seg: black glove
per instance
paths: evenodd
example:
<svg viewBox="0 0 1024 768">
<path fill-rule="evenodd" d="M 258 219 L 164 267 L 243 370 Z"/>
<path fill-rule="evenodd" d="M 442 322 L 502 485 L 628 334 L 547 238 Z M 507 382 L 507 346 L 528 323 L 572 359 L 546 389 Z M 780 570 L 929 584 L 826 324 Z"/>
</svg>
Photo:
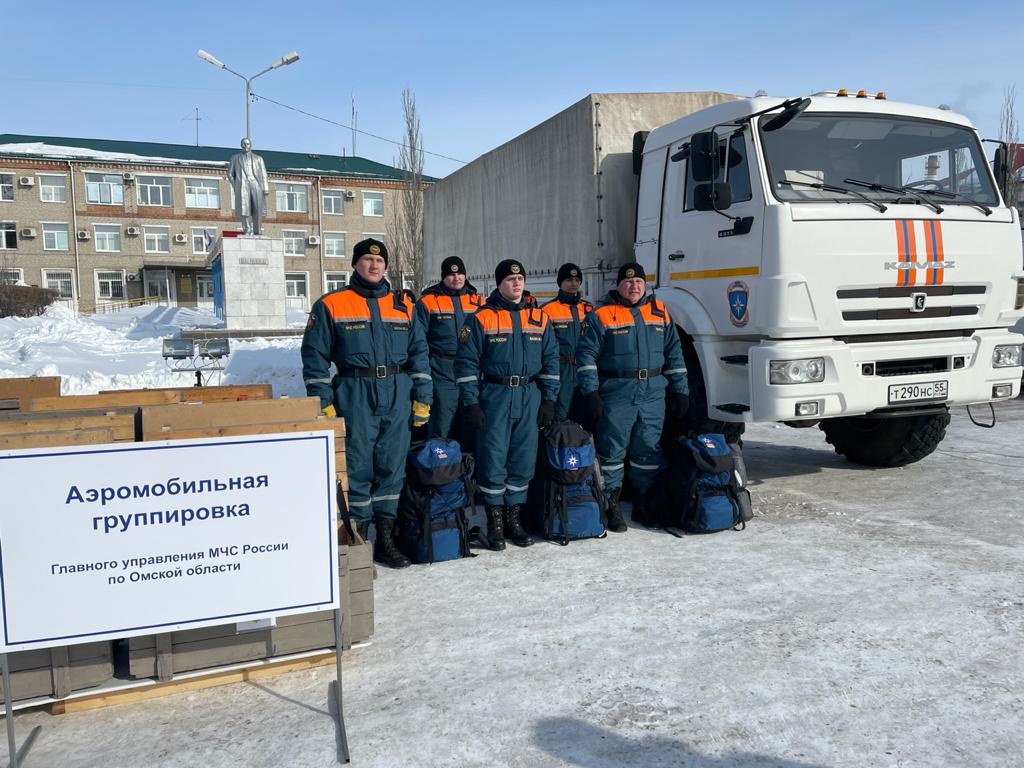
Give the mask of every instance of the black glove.
<svg viewBox="0 0 1024 768">
<path fill-rule="evenodd" d="M 682 421 L 689 409 L 689 399 L 688 395 L 680 393 L 669 393 L 671 413 L 677 421 Z"/>
<path fill-rule="evenodd" d="M 588 419 L 592 432 L 604 416 L 605 410 L 599 393 L 596 391 L 583 395 L 583 407 Z"/>
<path fill-rule="evenodd" d="M 486 419 L 482 410 L 478 404 L 466 405 L 463 412 L 463 418 L 466 425 L 473 430 L 479 430 L 483 429 L 486 423 Z"/>
<path fill-rule="evenodd" d="M 540 405 L 537 415 L 537 423 L 539 427 L 544 428 L 555 421 L 555 401 L 543 400 Z"/>
</svg>

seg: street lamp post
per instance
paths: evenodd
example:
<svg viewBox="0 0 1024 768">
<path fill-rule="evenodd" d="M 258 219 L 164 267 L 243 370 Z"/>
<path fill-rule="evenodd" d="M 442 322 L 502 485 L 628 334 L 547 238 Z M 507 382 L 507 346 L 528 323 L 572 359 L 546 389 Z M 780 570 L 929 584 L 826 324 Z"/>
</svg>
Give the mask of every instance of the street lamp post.
<svg viewBox="0 0 1024 768">
<path fill-rule="evenodd" d="M 231 69 L 213 55 L 201 49 L 197 51 L 198 57 L 242 79 L 245 83 L 246 132 L 246 138 L 251 141 L 250 118 L 251 82 L 260 76 L 270 71 L 293 63 L 300 58 L 298 53 L 294 51 L 286 54 L 265 69 L 250 77 L 245 76 Z"/>
</svg>

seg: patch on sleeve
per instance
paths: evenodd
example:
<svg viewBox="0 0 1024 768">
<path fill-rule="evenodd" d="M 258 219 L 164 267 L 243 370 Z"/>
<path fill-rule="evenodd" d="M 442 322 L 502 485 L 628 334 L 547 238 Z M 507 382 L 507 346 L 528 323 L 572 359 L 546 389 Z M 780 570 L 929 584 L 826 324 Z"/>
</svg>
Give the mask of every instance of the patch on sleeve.
<svg viewBox="0 0 1024 768">
<path fill-rule="evenodd" d="M 311 312 L 310 311 L 305 328 L 306 332 L 310 331 L 314 326 L 316 321 L 315 313 Z"/>
<path fill-rule="evenodd" d="M 590 324 L 588 319 L 584 318 L 581 322 L 580 329 L 582 335 L 587 335 L 590 328 Z"/>
<path fill-rule="evenodd" d="M 469 339 L 471 334 L 471 330 L 468 324 L 465 324 L 462 328 L 459 334 L 459 341 L 463 343 L 467 342 Z"/>
</svg>

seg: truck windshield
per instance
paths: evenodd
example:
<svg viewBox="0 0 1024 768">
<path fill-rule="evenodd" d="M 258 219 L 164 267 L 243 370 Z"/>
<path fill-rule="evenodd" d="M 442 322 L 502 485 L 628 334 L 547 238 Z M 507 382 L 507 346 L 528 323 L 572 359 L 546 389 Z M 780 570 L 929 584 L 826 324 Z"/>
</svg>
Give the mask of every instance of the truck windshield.
<svg viewBox="0 0 1024 768">
<path fill-rule="evenodd" d="M 986 161 L 975 134 L 962 126 L 890 115 L 864 116 L 804 112 L 779 130 L 760 133 L 774 195 L 780 200 L 807 202 L 835 202 L 835 194 L 828 191 L 825 186 L 850 188 L 847 179 L 865 180 L 878 187 L 859 189 L 863 194 L 883 202 L 908 201 L 912 199 L 897 193 L 897 189 L 944 192 L 941 205 L 998 205 L 998 197 L 986 166 Z"/>
</svg>

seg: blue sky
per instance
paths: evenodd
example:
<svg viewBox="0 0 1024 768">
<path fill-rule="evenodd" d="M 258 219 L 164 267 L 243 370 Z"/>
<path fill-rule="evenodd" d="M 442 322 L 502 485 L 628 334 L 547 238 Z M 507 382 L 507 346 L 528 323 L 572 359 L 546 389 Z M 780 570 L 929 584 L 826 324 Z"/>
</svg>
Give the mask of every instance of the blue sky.
<svg viewBox="0 0 1024 768">
<path fill-rule="evenodd" d="M 395 140 L 402 137 L 401 92 L 408 86 L 416 95 L 426 150 L 468 161 L 522 132 L 593 91 L 719 90 L 748 95 L 761 89 L 786 97 L 839 87 L 885 90 L 892 99 L 932 105 L 945 103 L 968 115 L 985 135 L 995 137 L 1005 87 L 1019 81 L 1018 115 L 1024 114 L 1024 14 L 1019 3 L 919 2 L 654 2 L 425 2 L 280 1 L 226 2 L 118 0 L 37 3 L 9 0 L 3 5 L 9 57 L 0 77 L 6 97 L 0 132 L 89 137 L 190 144 L 195 142 L 194 108 L 200 109 L 199 140 L 202 145 L 236 146 L 244 131 L 244 82 L 196 57 L 196 49 L 208 50 L 237 72 L 253 75 L 290 50 L 299 51 L 301 60 L 255 80 L 254 92 L 348 126 L 354 94 L 360 129 Z M 336 154 L 353 152 L 351 131 L 259 100 L 251 106 L 254 148 Z M 387 164 L 397 160 L 398 147 L 367 136 L 357 136 L 355 153 Z M 461 167 L 455 162 L 428 155 L 426 173 L 443 176 Z"/>
</svg>

